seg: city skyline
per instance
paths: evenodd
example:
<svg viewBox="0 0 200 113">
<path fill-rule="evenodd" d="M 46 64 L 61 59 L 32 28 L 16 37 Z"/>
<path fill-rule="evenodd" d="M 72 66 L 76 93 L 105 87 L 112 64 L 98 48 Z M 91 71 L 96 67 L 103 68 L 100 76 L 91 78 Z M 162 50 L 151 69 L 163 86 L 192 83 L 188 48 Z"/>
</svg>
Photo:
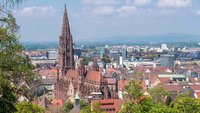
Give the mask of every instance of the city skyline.
<svg viewBox="0 0 200 113">
<path fill-rule="evenodd" d="M 38 40 L 43 41 L 57 41 L 60 33 L 61 27 L 60 29 L 63 11 L 62 9 L 65 3 L 67 6 L 72 35 L 73 35 L 75 41 L 80 40 L 98 38 L 102 38 L 115 36 L 132 35 L 141 35 L 145 36 L 152 35 L 166 34 L 170 33 L 181 34 L 200 35 L 198 31 L 200 24 L 199 17 L 200 19 L 200 2 L 197 0 L 108 0 L 87 0 L 69 1 L 65 0 L 59 1 L 59 3 L 54 0 L 48 0 L 48 2 L 39 0 L 35 1 L 28 0 L 21 4 L 19 8 L 16 8 L 13 12 L 16 17 L 18 25 L 21 27 L 20 32 L 21 37 L 20 41 L 34 41 Z"/>
<path fill-rule="evenodd" d="M 0 0 L 0 87 L 0 113 L 62 113 L 144 113 L 157 113 L 161 112 L 172 113 L 178 112 L 183 113 L 199 113 L 200 109 L 200 32 L 198 31 L 200 26 L 200 0 L 59 0 L 18 0 Z"/>
</svg>

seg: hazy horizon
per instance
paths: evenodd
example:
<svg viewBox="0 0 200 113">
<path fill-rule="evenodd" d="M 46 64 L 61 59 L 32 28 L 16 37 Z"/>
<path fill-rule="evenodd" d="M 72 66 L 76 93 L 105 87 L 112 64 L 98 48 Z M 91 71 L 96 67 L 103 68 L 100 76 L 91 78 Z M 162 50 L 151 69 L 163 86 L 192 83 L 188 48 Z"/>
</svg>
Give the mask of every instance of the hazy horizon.
<svg viewBox="0 0 200 113">
<path fill-rule="evenodd" d="M 75 1 L 69 0 L 61 0 L 58 2 L 54 0 L 50 0 L 46 1 L 42 0 L 33 1 L 31 0 L 27 0 L 22 3 L 19 7 L 13 11 L 17 21 L 17 24 L 21 27 L 20 31 L 20 35 L 22 36 L 20 40 L 25 41 L 33 41 L 37 40 L 46 41 L 54 41 L 58 40 L 61 30 L 62 20 L 64 8 L 64 4 L 66 3 L 67 7 L 71 30 L 73 37 L 75 41 L 96 38 L 102 38 L 120 36 L 126 35 L 130 36 L 143 35 L 147 36 L 152 35 L 161 35 L 170 33 L 179 34 L 200 35 L 199 29 L 200 29 L 200 0 L 79 0 Z"/>
</svg>

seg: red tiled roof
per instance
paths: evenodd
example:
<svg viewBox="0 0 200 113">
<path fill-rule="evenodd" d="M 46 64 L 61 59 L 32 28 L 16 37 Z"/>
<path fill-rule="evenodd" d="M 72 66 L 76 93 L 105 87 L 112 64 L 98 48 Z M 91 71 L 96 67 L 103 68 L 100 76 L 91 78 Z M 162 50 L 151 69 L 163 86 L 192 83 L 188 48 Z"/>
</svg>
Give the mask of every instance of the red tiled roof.
<svg viewBox="0 0 200 113">
<path fill-rule="evenodd" d="M 92 100 L 92 103 L 100 103 L 101 107 L 101 109 L 105 109 L 103 110 L 110 109 L 115 109 L 112 111 L 107 111 L 105 112 L 111 113 L 115 113 L 119 111 L 121 107 L 122 103 L 120 100 L 116 99 L 108 99 L 104 100 Z"/>
<path fill-rule="evenodd" d="M 148 70 L 152 73 L 166 73 L 167 70 L 169 70 L 167 69 L 172 70 L 171 68 L 167 67 L 147 67 L 149 68 L 146 67 L 138 66 L 134 68 L 136 70 L 140 72 L 144 72 L 144 73 Z"/>
<path fill-rule="evenodd" d="M 50 69 L 40 70 L 39 73 L 41 76 L 56 76 L 57 74 L 57 69 L 53 68 L 54 69 Z"/>
<path fill-rule="evenodd" d="M 168 68 L 169 67 L 156 67 L 151 69 L 153 70 L 151 71 L 156 72 L 161 72 L 161 73 L 165 72 Z"/>
<path fill-rule="evenodd" d="M 194 91 L 200 91 L 200 85 L 190 85 L 189 87 Z"/>
<path fill-rule="evenodd" d="M 189 81 L 194 83 L 197 82 L 193 77 L 189 77 Z"/>
<path fill-rule="evenodd" d="M 97 71 L 89 70 L 86 76 L 86 80 L 97 82 L 101 82 L 101 73 Z"/>
<path fill-rule="evenodd" d="M 166 77 L 167 78 L 159 78 L 159 80 L 161 83 L 162 84 L 168 83 L 172 80 L 171 79 Z"/>
<path fill-rule="evenodd" d="M 152 85 L 158 78 L 157 74 L 151 74 L 150 77 L 150 81 Z"/>
<path fill-rule="evenodd" d="M 165 90 L 173 92 L 178 93 L 182 90 L 183 90 L 183 86 L 179 85 L 162 85 L 162 86 Z"/>
<path fill-rule="evenodd" d="M 195 78 L 191 77 L 190 76 L 189 81 L 195 83 L 196 82 L 200 82 L 200 79 L 199 78 Z"/>
<path fill-rule="evenodd" d="M 78 78 L 78 72 L 79 71 L 75 70 L 70 69 L 70 71 L 69 69 L 66 75 L 67 78 L 73 78 L 75 80 L 79 79 Z"/>
<path fill-rule="evenodd" d="M 52 68 L 51 70 L 50 68 L 50 72 L 53 73 L 57 73 L 57 69 L 56 68 Z"/>
<path fill-rule="evenodd" d="M 54 106 L 59 106 L 60 107 L 64 105 L 64 100 L 60 99 L 56 100 L 55 98 L 52 102 Z"/>
<path fill-rule="evenodd" d="M 139 72 L 145 72 L 148 68 L 142 66 L 138 66 L 133 68 Z"/>
</svg>

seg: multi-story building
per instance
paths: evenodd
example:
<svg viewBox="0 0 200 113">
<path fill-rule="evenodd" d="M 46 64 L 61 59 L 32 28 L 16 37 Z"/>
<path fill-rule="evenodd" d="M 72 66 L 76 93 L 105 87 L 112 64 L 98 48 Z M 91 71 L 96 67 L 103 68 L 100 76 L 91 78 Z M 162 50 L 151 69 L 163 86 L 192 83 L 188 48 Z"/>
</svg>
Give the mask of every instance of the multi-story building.
<svg viewBox="0 0 200 113">
<path fill-rule="evenodd" d="M 167 55 L 161 55 L 160 60 L 161 66 L 174 66 L 174 58 L 175 60 L 174 55 L 170 55 L 166 54 Z"/>
</svg>

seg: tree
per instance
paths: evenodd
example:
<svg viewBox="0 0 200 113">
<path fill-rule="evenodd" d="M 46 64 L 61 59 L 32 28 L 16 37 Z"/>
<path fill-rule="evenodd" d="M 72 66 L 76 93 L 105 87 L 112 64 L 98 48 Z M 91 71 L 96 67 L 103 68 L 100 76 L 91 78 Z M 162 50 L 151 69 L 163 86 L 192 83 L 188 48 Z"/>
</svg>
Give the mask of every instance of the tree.
<svg viewBox="0 0 200 113">
<path fill-rule="evenodd" d="M 120 113 L 141 113 L 141 112 L 139 107 L 140 106 L 135 103 L 131 101 L 127 102 L 123 105 L 121 111 L 120 109 Z"/>
<path fill-rule="evenodd" d="M 167 102 L 162 99 L 163 98 L 171 94 L 167 91 L 166 91 L 161 87 L 155 87 L 150 90 L 150 95 L 149 97 L 141 98 L 141 89 L 140 85 L 138 81 L 132 81 L 125 87 L 126 91 L 130 97 L 130 99 L 124 104 L 123 105 L 121 111 L 120 109 L 120 113 L 200 113 L 200 100 L 189 97 L 189 96 L 191 92 L 188 92 L 184 94 L 179 94 L 175 100 L 171 101 L 170 100 L 168 104 L 165 103 Z M 164 100 L 166 100 L 165 98 Z"/>
<path fill-rule="evenodd" d="M 88 57 L 84 58 L 83 59 L 81 62 L 82 65 L 88 65 L 89 62 L 92 61 L 91 58 L 86 58 Z"/>
<path fill-rule="evenodd" d="M 0 0 L 0 1 L 2 4 L 2 6 L 11 7 L 13 7 L 20 4 L 23 0 Z"/>
<path fill-rule="evenodd" d="M 81 113 L 92 113 L 91 109 L 91 105 L 88 105 L 83 107 L 82 108 L 80 112 Z"/>
<path fill-rule="evenodd" d="M 120 113 L 148 113 L 154 105 L 154 104 L 151 98 L 149 97 L 143 99 L 138 103 L 136 103 L 132 101 L 130 101 L 124 104 L 122 110 L 121 108 Z"/>
<path fill-rule="evenodd" d="M 174 102 L 171 103 L 171 106 L 174 112 L 179 113 L 199 113 L 200 111 L 200 100 L 198 99 L 192 98 L 188 96 L 190 94 L 188 93 L 184 94 L 180 94 L 174 101 Z"/>
<path fill-rule="evenodd" d="M 96 103 L 92 103 L 92 113 L 105 113 L 107 112 L 103 112 L 105 111 L 101 109 L 101 104 L 98 102 L 94 102 Z"/>
<path fill-rule="evenodd" d="M 141 80 L 143 78 L 144 72 L 136 70 L 137 69 L 132 69 L 134 72 L 134 79 L 137 80 Z"/>
<path fill-rule="evenodd" d="M 149 90 L 150 96 L 154 99 L 152 100 L 156 103 L 162 103 L 169 104 L 170 102 L 171 97 L 169 96 L 171 95 L 169 91 L 166 91 L 163 87 L 159 86 L 156 86 L 152 88 Z"/>
<path fill-rule="evenodd" d="M 92 103 L 92 108 L 91 110 L 91 105 L 88 105 L 82 108 L 80 112 L 81 113 L 107 113 L 103 111 L 105 110 L 100 109 L 101 106 L 100 103 L 94 102 L 96 103 Z"/>
<path fill-rule="evenodd" d="M 130 81 L 128 85 L 125 86 L 125 91 L 127 92 L 130 99 L 133 100 L 140 99 L 138 98 L 142 96 L 142 95 L 140 82 L 138 81 L 132 80 L 134 81 Z"/>
<path fill-rule="evenodd" d="M 44 108 L 37 105 L 33 103 L 24 101 L 25 102 L 20 102 L 16 104 L 17 112 L 14 113 L 44 113 L 45 109 L 44 111 Z"/>
<path fill-rule="evenodd" d="M 64 112 L 68 113 L 73 109 L 74 105 L 71 101 L 67 101 L 64 106 Z"/>
<path fill-rule="evenodd" d="M 154 107 L 153 105 L 150 111 L 148 112 L 151 113 L 174 113 L 171 109 L 171 108 L 167 106 L 160 103 L 157 104 L 154 105 Z"/>
<path fill-rule="evenodd" d="M 140 111 L 145 113 L 149 112 L 152 108 L 152 107 L 156 105 L 153 103 L 153 99 L 151 97 L 147 97 L 143 99 L 142 99 L 139 104 Z M 152 111 L 152 113 L 153 113 L 153 112 Z"/>
<path fill-rule="evenodd" d="M 144 104 L 149 104 L 148 102 L 149 100 L 147 99 L 143 100 L 145 99 L 141 99 L 142 93 L 140 82 L 138 81 L 132 80 L 134 81 L 130 81 L 128 85 L 125 86 L 125 90 L 127 94 L 124 94 L 129 96 L 129 98 L 128 102 L 126 102 L 123 106 L 123 107 L 120 112 L 121 113 L 141 113 L 143 110 L 144 109 L 148 108 L 145 106 L 149 106 L 151 105 L 146 105 Z M 142 103 L 141 105 L 139 104 Z"/>
<path fill-rule="evenodd" d="M 31 64 L 29 59 L 22 53 L 23 49 L 22 45 L 20 44 L 19 43 L 17 34 L 18 28 L 16 24 L 15 19 L 12 15 L 8 10 L 10 8 L 15 6 L 13 5 L 19 4 L 21 0 L 3 0 L 1 1 L 0 10 L 0 107 L 0 112 L 5 113 L 11 113 L 17 110 L 14 105 L 15 104 L 17 99 L 17 95 L 25 94 L 27 94 L 23 92 L 26 90 L 21 90 L 20 84 L 25 83 L 29 83 L 32 81 L 33 77 L 33 73 L 32 69 L 34 68 Z"/>
<path fill-rule="evenodd" d="M 13 90 L 11 86 L 9 81 L 2 78 L 2 77 L 0 74 L 0 107 L 1 105 L 0 109 L 0 113 L 11 113 L 15 111 L 16 111 L 16 109 L 13 103 L 16 101 L 16 96 L 13 92 Z M 1 74 L 1 71 L 0 73 Z"/>
<path fill-rule="evenodd" d="M 140 82 L 138 81 L 131 81 L 126 87 L 125 85 L 125 89 L 129 96 L 130 96 L 130 100 L 124 104 L 121 110 L 120 109 L 120 113 L 170 113 L 170 108 L 162 103 L 156 103 L 154 100 L 155 97 L 153 96 L 157 96 L 153 93 L 156 93 L 158 91 L 162 91 L 161 95 L 162 94 L 168 94 L 166 93 L 162 93 L 165 91 L 159 89 L 162 89 L 160 88 L 156 88 L 151 91 L 153 91 L 152 95 L 154 95 L 149 97 L 142 96 L 141 87 Z M 159 107 L 161 108 L 156 108 Z"/>
<path fill-rule="evenodd" d="M 89 105 L 89 103 L 88 103 L 84 100 L 80 100 L 80 108 L 83 108 Z"/>
<path fill-rule="evenodd" d="M 27 90 L 21 90 L 22 87 L 19 87 L 19 84 L 23 83 L 30 83 L 33 79 L 33 67 L 30 62 L 28 58 L 22 54 L 23 47 L 19 44 L 18 39 L 13 31 L 9 30 L 8 28 L 4 28 L 0 27 L 0 78 L 2 82 L 3 85 L 0 86 L 2 90 L 0 93 L 1 94 L 3 99 L 11 102 L 14 103 L 16 102 L 16 97 L 14 96 L 18 95 L 27 94 L 26 91 Z M 4 103 L 1 102 L 1 104 L 3 104 L 10 110 L 4 111 L 4 113 L 14 110 L 12 106 L 14 106 L 13 104 L 11 107 L 11 103 L 9 103 L 5 101 L 3 101 Z M 10 97 L 6 95 L 10 95 L 12 97 Z M 2 110 L 7 110 L 5 109 L 4 109 L 0 108 Z M 5 88 L 6 86 L 6 90 Z"/>
<path fill-rule="evenodd" d="M 111 60 L 108 58 L 104 58 L 106 57 L 102 58 L 102 60 L 100 61 L 102 61 L 107 64 L 107 63 L 111 63 Z"/>
</svg>

